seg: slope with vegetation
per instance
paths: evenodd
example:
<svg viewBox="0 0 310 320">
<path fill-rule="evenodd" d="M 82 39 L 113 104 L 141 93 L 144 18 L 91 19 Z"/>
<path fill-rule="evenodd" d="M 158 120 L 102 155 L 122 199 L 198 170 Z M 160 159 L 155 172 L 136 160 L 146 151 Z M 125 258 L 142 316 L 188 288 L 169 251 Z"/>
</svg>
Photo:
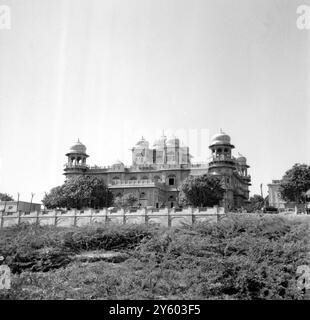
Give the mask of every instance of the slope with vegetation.
<svg viewBox="0 0 310 320">
<path fill-rule="evenodd" d="M 0 292 L 0 299 L 301 299 L 305 298 L 304 292 L 297 288 L 296 271 L 298 266 L 308 264 L 309 236 L 309 227 L 307 223 L 274 216 L 260 216 L 252 215 L 228 215 L 216 224 L 200 223 L 190 226 L 168 229 L 152 226 L 136 225 L 120 226 L 116 225 L 104 226 L 98 225 L 76 228 L 63 228 L 23 226 L 5 229 L 0 235 L 0 252 L 13 271 L 12 288 L 9 292 Z M 125 261 L 119 263 L 106 261 L 84 262 L 73 260 L 74 255 L 91 250 L 112 250 L 120 252 L 126 252 L 129 258 Z"/>
</svg>

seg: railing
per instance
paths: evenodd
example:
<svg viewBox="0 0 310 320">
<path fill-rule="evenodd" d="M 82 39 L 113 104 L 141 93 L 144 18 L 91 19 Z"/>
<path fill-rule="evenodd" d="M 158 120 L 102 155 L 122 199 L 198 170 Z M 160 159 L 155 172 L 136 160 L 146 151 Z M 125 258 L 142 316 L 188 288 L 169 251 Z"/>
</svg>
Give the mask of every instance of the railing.
<svg viewBox="0 0 310 320">
<path fill-rule="evenodd" d="M 224 208 L 220 207 L 215 207 L 211 208 L 188 208 L 180 210 L 164 208 L 165 209 L 148 209 L 144 208 L 135 210 L 131 210 L 126 211 L 122 209 L 114 210 L 112 208 L 97 210 L 88 209 L 82 210 L 61 211 L 54 210 L 50 211 L 32 212 L 28 214 L 21 212 L 15 213 L 11 215 L 0 214 L 0 228 L 2 228 L 20 224 L 24 222 L 38 225 L 51 225 L 64 227 L 81 226 L 96 223 L 102 223 L 106 224 L 111 223 L 125 224 L 129 223 L 152 224 L 157 224 L 170 227 L 185 224 L 193 224 L 200 221 L 210 221 L 217 222 L 225 216 Z"/>
<path fill-rule="evenodd" d="M 234 162 L 234 159 L 231 157 L 226 156 L 222 155 L 221 156 L 213 157 L 212 156 L 211 161 L 215 162 L 222 161 L 227 161 Z"/>
<path fill-rule="evenodd" d="M 155 187 L 156 182 L 152 180 L 119 180 L 115 179 L 108 185 L 114 186 L 123 185 L 121 186 L 128 185 L 154 185 Z"/>
<path fill-rule="evenodd" d="M 89 166 L 85 164 L 68 164 L 68 163 L 63 166 L 67 169 L 85 169 L 89 168 Z"/>
</svg>

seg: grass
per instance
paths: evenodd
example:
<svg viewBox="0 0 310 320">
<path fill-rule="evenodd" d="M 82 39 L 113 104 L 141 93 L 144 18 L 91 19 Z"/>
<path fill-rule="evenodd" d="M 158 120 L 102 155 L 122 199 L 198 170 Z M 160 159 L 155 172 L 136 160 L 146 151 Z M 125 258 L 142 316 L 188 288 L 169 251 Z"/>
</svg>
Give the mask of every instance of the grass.
<svg viewBox="0 0 310 320">
<path fill-rule="evenodd" d="M 76 228 L 35 227 L 27 225 L 5 229 L 0 234 L 0 254 L 5 257 L 13 272 L 12 281 L 12 290 L 0 293 L 0 299 L 305 299 L 304 292 L 297 288 L 296 270 L 299 265 L 309 264 L 309 226 L 307 222 L 291 220 L 277 216 L 262 217 L 242 214 L 228 216 L 216 224 L 200 223 L 193 225 L 170 229 L 140 225 L 121 226 L 117 225 L 106 226 L 98 225 Z M 126 251 L 131 258 L 121 263 L 112 263 L 100 261 L 90 263 L 71 261 L 72 254 L 95 249 Z"/>
</svg>

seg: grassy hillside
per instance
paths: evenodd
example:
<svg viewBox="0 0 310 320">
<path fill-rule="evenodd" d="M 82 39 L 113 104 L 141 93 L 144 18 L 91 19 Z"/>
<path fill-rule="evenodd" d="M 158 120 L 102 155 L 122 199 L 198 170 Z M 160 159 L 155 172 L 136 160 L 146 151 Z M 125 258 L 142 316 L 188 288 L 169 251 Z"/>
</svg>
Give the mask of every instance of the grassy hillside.
<svg viewBox="0 0 310 320">
<path fill-rule="evenodd" d="M 276 216 L 260 217 L 253 215 L 229 215 L 216 224 L 201 223 L 191 226 L 169 229 L 139 225 L 124 226 L 114 225 L 109 226 L 99 225 L 76 228 L 35 227 L 26 225 L 4 229 L 0 233 L 0 253 L 13 271 L 12 288 L 8 293 L 0 292 L 0 299 L 301 299 L 305 298 L 303 292 L 297 289 L 296 270 L 299 265 L 309 264 L 309 226 L 307 222 L 290 220 Z M 112 250 L 129 254 L 128 260 L 119 263 L 102 261 L 92 262 L 79 262 L 74 260 L 74 255 L 91 250 Z"/>
</svg>

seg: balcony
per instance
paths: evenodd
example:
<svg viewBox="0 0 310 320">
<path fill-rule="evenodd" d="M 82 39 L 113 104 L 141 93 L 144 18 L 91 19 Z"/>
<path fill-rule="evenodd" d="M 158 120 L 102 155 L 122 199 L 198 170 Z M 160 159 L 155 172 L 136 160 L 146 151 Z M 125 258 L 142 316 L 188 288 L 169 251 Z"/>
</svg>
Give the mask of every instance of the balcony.
<svg viewBox="0 0 310 320">
<path fill-rule="evenodd" d="M 71 170 L 80 169 L 84 169 L 84 170 L 89 168 L 89 166 L 85 164 L 70 164 L 68 163 L 64 165 L 65 169 L 63 170 Z"/>
<path fill-rule="evenodd" d="M 109 184 L 109 188 L 115 188 L 132 187 L 154 187 L 158 185 L 158 182 L 156 182 L 152 180 L 114 180 L 110 183 Z"/>
</svg>

